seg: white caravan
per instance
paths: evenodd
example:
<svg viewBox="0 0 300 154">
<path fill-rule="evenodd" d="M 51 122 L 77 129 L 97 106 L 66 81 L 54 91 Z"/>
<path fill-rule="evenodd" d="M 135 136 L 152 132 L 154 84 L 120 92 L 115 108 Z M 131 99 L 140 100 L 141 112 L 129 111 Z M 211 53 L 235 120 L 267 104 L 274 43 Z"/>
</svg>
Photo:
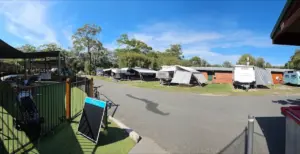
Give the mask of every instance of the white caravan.
<svg viewBox="0 0 300 154">
<path fill-rule="evenodd" d="M 233 71 L 233 82 L 234 88 L 240 87 L 244 87 L 246 90 L 247 91 L 250 87 L 255 85 L 255 71 L 253 66 L 241 65 L 235 65 Z"/>
</svg>

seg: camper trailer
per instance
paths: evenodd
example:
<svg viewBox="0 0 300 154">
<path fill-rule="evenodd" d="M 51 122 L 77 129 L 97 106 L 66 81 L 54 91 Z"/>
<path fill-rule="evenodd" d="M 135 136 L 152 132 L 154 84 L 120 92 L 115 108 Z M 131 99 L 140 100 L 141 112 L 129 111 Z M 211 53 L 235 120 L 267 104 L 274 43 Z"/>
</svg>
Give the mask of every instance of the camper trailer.
<svg viewBox="0 0 300 154">
<path fill-rule="evenodd" d="M 288 71 L 284 72 L 284 84 L 300 85 L 300 72 L 298 71 Z"/>
<path fill-rule="evenodd" d="M 255 85 L 255 71 L 253 66 L 240 65 L 236 65 L 233 70 L 233 84 L 234 88 L 243 87 L 247 90 L 251 87 L 254 87 Z"/>
<path fill-rule="evenodd" d="M 157 72 L 156 75 L 156 79 L 157 77 L 160 81 L 160 84 L 164 85 L 166 84 L 170 84 L 171 81 L 174 75 L 174 73 L 176 69 L 176 67 L 174 66 L 162 66 L 162 69 Z"/>
</svg>

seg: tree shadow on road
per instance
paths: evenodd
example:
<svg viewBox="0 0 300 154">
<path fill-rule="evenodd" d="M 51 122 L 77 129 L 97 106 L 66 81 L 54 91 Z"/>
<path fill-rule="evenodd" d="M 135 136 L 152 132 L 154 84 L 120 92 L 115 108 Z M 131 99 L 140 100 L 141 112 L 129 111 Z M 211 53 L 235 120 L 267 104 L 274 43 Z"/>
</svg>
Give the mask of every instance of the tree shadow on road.
<svg viewBox="0 0 300 154">
<path fill-rule="evenodd" d="M 276 103 L 283 105 L 300 105 L 300 99 L 293 99 L 295 100 L 289 99 L 285 99 L 287 100 L 274 100 L 271 102 Z"/>
<path fill-rule="evenodd" d="M 159 104 L 146 99 L 139 98 L 131 95 L 132 94 L 126 94 L 127 96 L 134 99 L 139 100 L 145 103 L 146 103 L 146 108 L 147 110 L 160 115 L 165 116 L 169 115 L 171 113 L 165 113 L 158 109 Z"/>
</svg>

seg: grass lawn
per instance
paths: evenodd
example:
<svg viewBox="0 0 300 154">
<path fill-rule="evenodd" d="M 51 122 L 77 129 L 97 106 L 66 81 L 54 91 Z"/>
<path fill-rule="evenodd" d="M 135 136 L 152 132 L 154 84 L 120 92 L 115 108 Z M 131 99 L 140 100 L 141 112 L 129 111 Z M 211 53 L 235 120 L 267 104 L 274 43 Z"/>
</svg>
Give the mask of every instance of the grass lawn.
<svg viewBox="0 0 300 154">
<path fill-rule="evenodd" d="M 268 88 L 264 89 L 252 89 L 247 92 L 244 90 L 236 89 L 238 90 L 234 89 L 233 88 L 232 84 L 209 84 L 204 87 L 195 86 L 191 87 L 185 86 L 166 86 L 160 85 L 158 81 L 142 82 L 144 81 L 121 81 L 117 83 L 126 84 L 137 87 L 155 89 L 169 91 L 185 92 L 200 93 L 198 94 L 227 95 L 233 96 L 240 95 L 252 95 L 256 96 L 269 95 L 281 95 L 300 94 L 300 87 L 295 86 L 279 85 L 269 86 Z M 111 78 L 99 76 L 86 76 L 89 77 L 93 77 L 94 79 L 98 79 L 112 82 Z"/>
<path fill-rule="evenodd" d="M 60 153 L 65 154 L 80 154 L 84 153 L 107 154 L 126 154 L 134 147 L 135 143 L 132 139 L 129 138 L 125 131 L 117 127 L 118 126 L 110 121 L 109 127 L 106 133 L 100 133 L 99 142 L 97 145 L 77 133 L 78 125 L 80 119 L 79 115 L 71 124 L 65 123 L 55 130 L 55 135 L 50 135 L 42 139 L 37 147 L 39 147 L 38 149 L 36 148 L 31 151 L 32 153 L 51 154 L 55 153 L 60 154 Z"/>
</svg>

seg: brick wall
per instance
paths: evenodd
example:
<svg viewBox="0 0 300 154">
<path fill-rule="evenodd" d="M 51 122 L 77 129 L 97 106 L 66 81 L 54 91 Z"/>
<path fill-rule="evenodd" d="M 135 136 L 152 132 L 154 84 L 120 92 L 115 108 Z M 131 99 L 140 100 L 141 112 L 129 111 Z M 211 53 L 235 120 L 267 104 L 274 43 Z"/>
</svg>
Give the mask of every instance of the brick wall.
<svg viewBox="0 0 300 154">
<path fill-rule="evenodd" d="M 213 83 L 232 83 L 232 72 L 215 72 L 215 75 L 213 79 Z"/>
<path fill-rule="evenodd" d="M 207 80 L 208 79 L 208 75 L 207 72 L 201 72 L 204 76 Z"/>
</svg>

